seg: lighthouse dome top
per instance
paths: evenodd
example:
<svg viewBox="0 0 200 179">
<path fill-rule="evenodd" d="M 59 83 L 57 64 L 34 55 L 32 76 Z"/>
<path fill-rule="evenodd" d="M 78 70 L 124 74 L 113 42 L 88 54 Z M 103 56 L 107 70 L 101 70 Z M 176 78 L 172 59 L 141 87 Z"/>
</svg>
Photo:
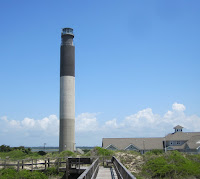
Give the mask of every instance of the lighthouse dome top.
<svg viewBox="0 0 200 179">
<path fill-rule="evenodd" d="M 71 28 L 62 28 L 62 30 L 61 34 L 64 35 L 70 35 L 74 36 L 73 31 L 73 29 Z"/>
</svg>

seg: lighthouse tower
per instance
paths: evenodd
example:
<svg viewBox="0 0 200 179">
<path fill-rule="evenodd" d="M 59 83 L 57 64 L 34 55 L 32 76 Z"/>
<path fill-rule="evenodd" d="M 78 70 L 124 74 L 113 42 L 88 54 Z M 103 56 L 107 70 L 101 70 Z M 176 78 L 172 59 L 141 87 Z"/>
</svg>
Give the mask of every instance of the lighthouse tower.
<svg viewBox="0 0 200 179">
<path fill-rule="evenodd" d="M 67 150 L 74 151 L 75 147 L 75 48 L 73 44 L 73 40 L 74 36 L 72 28 L 63 28 L 62 31 L 61 36 L 60 59 L 60 124 L 59 145 L 59 151 L 61 152 Z"/>
</svg>

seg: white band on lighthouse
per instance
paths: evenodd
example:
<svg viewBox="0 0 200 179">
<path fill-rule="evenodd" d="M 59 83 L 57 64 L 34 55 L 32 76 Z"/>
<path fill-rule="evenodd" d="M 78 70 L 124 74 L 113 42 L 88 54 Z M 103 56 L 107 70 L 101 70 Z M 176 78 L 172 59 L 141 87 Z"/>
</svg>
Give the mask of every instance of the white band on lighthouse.
<svg viewBox="0 0 200 179">
<path fill-rule="evenodd" d="M 71 76 L 63 76 L 61 77 L 60 78 L 60 129 L 62 132 L 62 134 L 60 136 L 60 140 L 63 141 L 60 147 L 62 151 L 67 150 L 74 151 L 75 143 L 74 144 L 75 138 L 75 77 Z"/>
</svg>

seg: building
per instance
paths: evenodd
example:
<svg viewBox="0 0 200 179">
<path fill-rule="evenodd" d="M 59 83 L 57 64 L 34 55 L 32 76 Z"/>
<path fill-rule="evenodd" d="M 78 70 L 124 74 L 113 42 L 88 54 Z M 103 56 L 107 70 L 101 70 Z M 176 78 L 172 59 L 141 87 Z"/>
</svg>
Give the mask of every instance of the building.
<svg viewBox="0 0 200 179">
<path fill-rule="evenodd" d="M 200 132 L 183 132 L 183 127 L 179 125 L 178 124 L 175 128 L 174 126 L 175 132 L 171 133 L 162 138 L 163 137 L 157 138 L 103 138 L 102 143 L 102 147 L 106 149 L 115 150 L 128 150 L 137 151 L 141 153 L 144 153 L 155 149 L 164 150 L 177 150 L 181 152 L 198 153 L 200 153 Z"/>
</svg>

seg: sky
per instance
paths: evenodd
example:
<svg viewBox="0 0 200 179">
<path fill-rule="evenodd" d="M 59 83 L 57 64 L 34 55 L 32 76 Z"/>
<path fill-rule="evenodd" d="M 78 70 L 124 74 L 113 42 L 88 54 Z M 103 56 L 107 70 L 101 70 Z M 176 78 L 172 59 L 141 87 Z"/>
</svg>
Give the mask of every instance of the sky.
<svg viewBox="0 0 200 179">
<path fill-rule="evenodd" d="M 58 1 L 48 0 L 0 0 L 0 20 L 1 24 L 0 33 L 0 145 L 21 146 L 42 146 L 45 142 L 47 146 L 59 146 L 59 100 L 61 28 L 70 27 L 74 29 L 75 59 L 76 70 L 75 74 L 76 88 L 75 100 L 76 132 L 76 146 L 101 146 L 103 137 L 161 137 L 174 131 L 173 127 L 177 125 L 183 126 L 185 132 L 191 132 L 200 131 L 200 49 L 200 0 L 194 0 L 123 0 L 103 0 L 99 1 L 85 0 L 62 0 Z"/>
</svg>

